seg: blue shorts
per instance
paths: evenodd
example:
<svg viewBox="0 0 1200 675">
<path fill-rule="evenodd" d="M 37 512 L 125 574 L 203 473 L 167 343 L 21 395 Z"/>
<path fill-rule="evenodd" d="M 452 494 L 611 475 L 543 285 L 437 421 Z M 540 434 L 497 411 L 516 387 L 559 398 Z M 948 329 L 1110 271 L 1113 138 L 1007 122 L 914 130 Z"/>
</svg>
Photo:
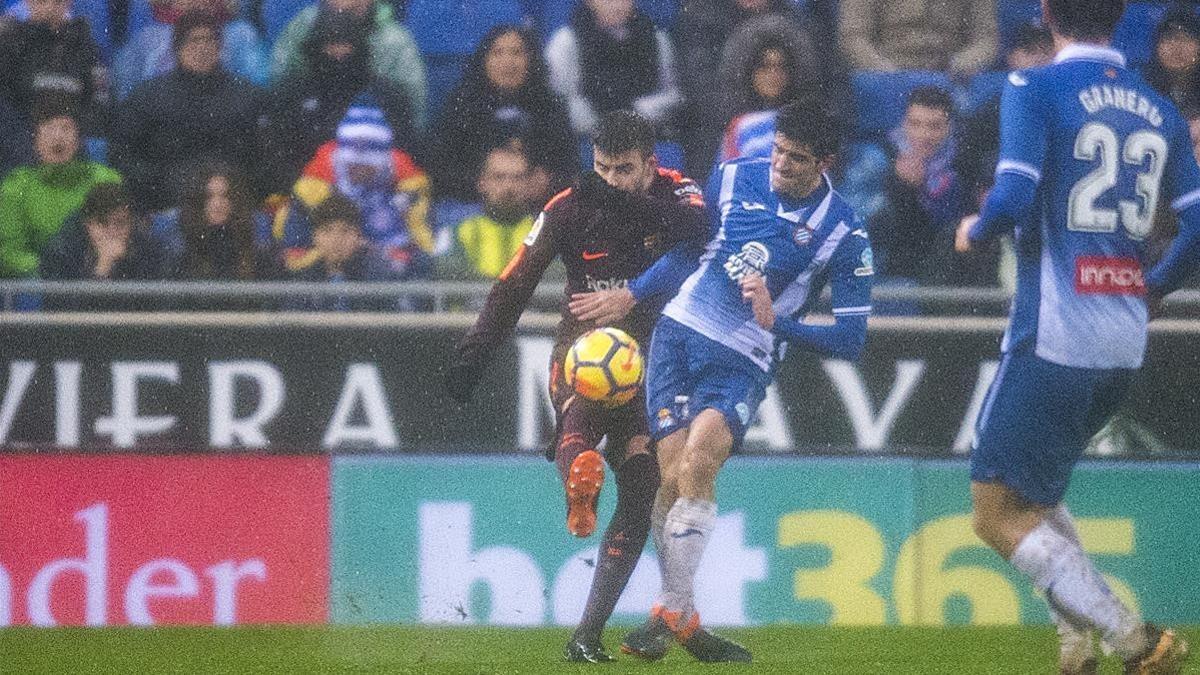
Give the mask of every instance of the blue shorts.
<svg viewBox="0 0 1200 675">
<path fill-rule="evenodd" d="M 734 440 L 733 449 L 739 450 L 748 427 L 765 395 L 771 377 L 748 358 L 667 317 L 661 317 L 653 333 L 647 371 L 646 394 L 647 416 L 652 438 L 657 441 L 690 424 L 691 419 L 704 409 L 713 409 L 723 414 Z"/>
<path fill-rule="evenodd" d="M 1090 440 L 1108 421 L 1123 401 L 1135 371 L 1124 369 L 1091 369 L 1062 366 L 1028 353 L 1011 353 L 1005 355 L 986 399 L 976 427 L 976 442 L 971 454 L 971 480 L 975 482 L 1001 482 L 1035 505 L 1053 506 L 1061 502 L 1066 492 L 1071 472 Z"/>
</svg>

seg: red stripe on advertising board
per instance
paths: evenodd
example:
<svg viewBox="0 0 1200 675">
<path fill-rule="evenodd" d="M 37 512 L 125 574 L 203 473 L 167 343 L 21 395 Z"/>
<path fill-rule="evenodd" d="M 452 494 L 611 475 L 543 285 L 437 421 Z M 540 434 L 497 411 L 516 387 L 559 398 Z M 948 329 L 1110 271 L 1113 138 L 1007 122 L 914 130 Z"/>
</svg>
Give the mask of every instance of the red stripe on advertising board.
<svg viewBox="0 0 1200 675">
<path fill-rule="evenodd" d="M 328 615 L 329 561 L 329 461 L 327 457 L 271 456 L 31 456 L 0 456 L 0 625 L 61 625 L 326 623 Z"/>
</svg>

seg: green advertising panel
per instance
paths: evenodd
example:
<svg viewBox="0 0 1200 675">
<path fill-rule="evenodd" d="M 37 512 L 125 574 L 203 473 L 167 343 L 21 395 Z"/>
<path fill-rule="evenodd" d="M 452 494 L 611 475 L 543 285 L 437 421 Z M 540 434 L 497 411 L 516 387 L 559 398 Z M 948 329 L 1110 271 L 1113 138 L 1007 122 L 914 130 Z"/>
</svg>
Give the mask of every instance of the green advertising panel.
<svg viewBox="0 0 1200 675">
<path fill-rule="evenodd" d="M 719 521 L 697 578 L 697 605 L 707 624 L 750 625 L 780 622 L 855 624 L 1003 624 L 1048 622 L 1044 603 L 995 554 L 984 548 L 971 531 L 966 463 L 952 460 L 734 458 L 723 471 L 718 485 Z M 582 541 L 566 534 L 564 501 L 553 465 L 530 458 L 347 457 L 334 459 L 332 619 L 335 623 L 410 622 L 513 625 L 573 625 L 583 611 L 600 535 Z M 1200 587 L 1200 491 L 1200 465 L 1111 463 L 1081 465 L 1068 498 L 1085 545 L 1117 593 L 1138 606 L 1149 619 L 1170 623 L 1200 623 L 1200 595 L 1181 590 Z M 649 546 L 614 614 L 614 623 L 636 623 L 644 618 L 658 590 L 658 565 Z M 612 511 L 616 495 L 611 480 L 601 499 L 602 525 Z"/>
</svg>

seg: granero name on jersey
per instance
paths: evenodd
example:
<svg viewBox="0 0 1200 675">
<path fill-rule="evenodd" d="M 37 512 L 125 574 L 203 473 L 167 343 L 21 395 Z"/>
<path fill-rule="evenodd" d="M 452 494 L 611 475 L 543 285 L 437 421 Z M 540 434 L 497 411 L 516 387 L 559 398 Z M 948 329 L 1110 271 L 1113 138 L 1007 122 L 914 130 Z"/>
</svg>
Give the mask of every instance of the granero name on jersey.
<svg viewBox="0 0 1200 675">
<path fill-rule="evenodd" d="M 1158 107 L 1149 100 L 1136 92 L 1122 87 L 1105 85 L 1090 87 L 1079 92 L 1078 98 L 1088 113 L 1093 115 L 1106 108 L 1115 108 L 1135 114 L 1145 119 L 1156 128 L 1161 126 L 1164 120 Z"/>
</svg>

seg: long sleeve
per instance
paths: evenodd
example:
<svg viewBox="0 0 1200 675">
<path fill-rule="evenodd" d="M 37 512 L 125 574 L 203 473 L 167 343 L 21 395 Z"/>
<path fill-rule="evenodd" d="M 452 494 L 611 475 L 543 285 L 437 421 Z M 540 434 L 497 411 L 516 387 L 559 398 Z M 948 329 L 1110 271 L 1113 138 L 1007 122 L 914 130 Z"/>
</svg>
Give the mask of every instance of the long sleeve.
<svg viewBox="0 0 1200 675">
<path fill-rule="evenodd" d="M 593 130 L 598 122 L 598 116 L 588 100 L 583 96 L 581 84 L 582 75 L 577 43 L 574 33 L 568 28 L 564 27 L 555 32 L 546 46 L 544 54 L 548 69 L 550 87 L 567 101 L 568 114 L 572 129 L 578 134 L 588 134 Z"/>
<path fill-rule="evenodd" d="M 658 69 L 659 73 L 659 87 L 657 91 L 637 99 L 633 103 L 634 109 L 640 114 L 657 124 L 662 124 L 668 120 L 672 112 L 682 101 L 682 95 L 679 87 L 674 52 L 669 38 L 663 31 L 656 31 L 659 57 Z"/>
<path fill-rule="evenodd" d="M 475 323 L 456 348 L 455 363 L 456 367 L 469 367 L 477 371 L 482 369 L 497 346 L 511 334 L 546 270 L 557 255 L 553 217 L 549 211 L 544 211 L 539 217 L 530 233 L 493 286 Z"/>
<path fill-rule="evenodd" d="M 969 233 L 972 241 L 980 242 L 1010 231 L 1021 222 L 1033 207 L 1037 186 L 1040 182 L 1048 141 L 1044 118 L 1040 110 L 1040 99 L 1037 87 L 1021 72 L 1013 72 L 1005 88 L 1001 105 L 1000 142 L 999 160 L 996 169 L 996 183 L 981 212 L 980 219 Z"/>
<path fill-rule="evenodd" d="M 376 75 L 392 81 L 406 93 L 416 129 L 423 130 L 426 126 L 426 114 L 427 92 L 426 69 L 414 39 L 404 27 L 393 24 L 376 30 L 376 34 L 372 36 L 372 68 Z"/>
<path fill-rule="evenodd" d="M 1151 293 L 1160 297 L 1177 289 L 1195 272 L 1200 263 L 1200 169 L 1190 149 L 1190 139 L 1184 127 L 1177 127 L 1172 130 L 1170 147 L 1181 149 L 1170 153 L 1164 177 L 1167 194 L 1174 196 L 1170 206 L 1179 216 L 1179 232 L 1160 261 L 1149 273 L 1146 280 Z"/>
<path fill-rule="evenodd" d="M 279 82 L 289 75 L 303 69 L 303 62 L 301 54 L 301 44 L 315 22 L 317 14 L 316 6 L 303 9 L 285 28 L 276 40 L 271 52 L 270 63 L 270 77 L 273 82 Z"/>
<path fill-rule="evenodd" d="M 36 273 L 39 263 L 37 252 L 30 249 L 29 240 L 25 227 L 20 204 L 25 188 L 22 184 L 21 176 L 24 172 L 14 171 L 0 183 L 0 278 L 25 277 Z"/>
</svg>

